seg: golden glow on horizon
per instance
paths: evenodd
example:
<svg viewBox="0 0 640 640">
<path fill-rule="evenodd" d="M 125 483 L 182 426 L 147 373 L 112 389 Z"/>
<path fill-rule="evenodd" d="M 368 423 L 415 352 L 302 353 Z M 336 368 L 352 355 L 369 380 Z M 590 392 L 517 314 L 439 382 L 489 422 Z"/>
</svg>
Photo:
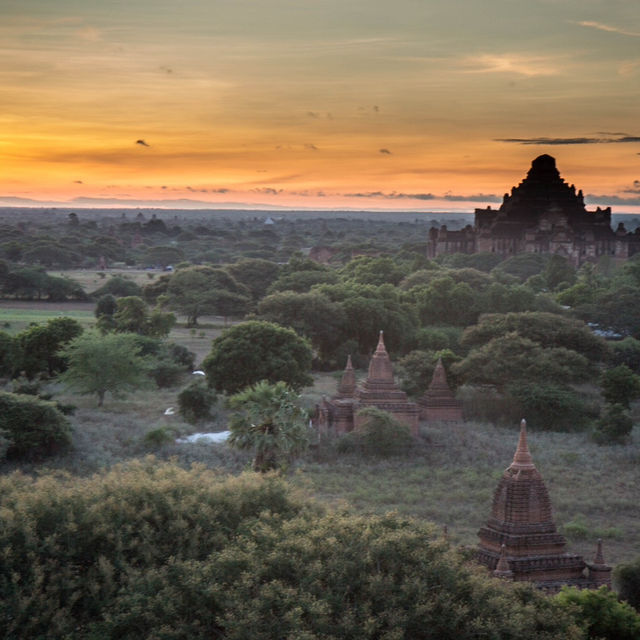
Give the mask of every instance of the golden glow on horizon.
<svg viewBox="0 0 640 640">
<path fill-rule="evenodd" d="M 640 90 L 639 19 L 631 2 L 586 7 L 578 0 L 538 0 L 529 6 L 497 0 L 467 0 L 449 8 L 438 2 L 365 0 L 313 2 L 280 0 L 176 3 L 169 0 L 138 0 L 134 6 L 75 0 L 7 0 L 0 32 L 0 79 L 4 92 L 0 117 L 0 204 L 20 202 L 10 198 L 78 202 L 76 198 L 105 199 L 105 203 L 190 199 L 206 203 L 330 208 L 469 209 L 496 201 L 525 175 L 533 158 L 542 153 L 554 154 L 564 178 L 622 212 L 640 208 L 640 125 L 636 125 Z"/>
</svg>

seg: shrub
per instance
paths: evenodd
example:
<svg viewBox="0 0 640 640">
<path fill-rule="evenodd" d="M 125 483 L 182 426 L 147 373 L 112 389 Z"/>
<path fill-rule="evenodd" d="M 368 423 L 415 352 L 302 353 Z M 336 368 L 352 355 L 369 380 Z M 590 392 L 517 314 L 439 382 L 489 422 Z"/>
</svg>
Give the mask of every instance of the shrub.
<svg viewBox="0 0 640 640">
<path fill-rule="evenodd" d="M 578 393 L 570 388 L 558 385 L 541 383 L 534 383 L 528 384 L 523 382 L 507 386 L 507 393 L 515 399 L 520 409 L 521 416 L 526 417 L 528 423 L 535 429 L 561 431 L 580 431 L 588 428 L 589 424 L 597 415 L 597 409 Z"/>
<path fill-rule="evenodd" d="M 622 444 L 627 441 L 631 433 L 633 426 L 633 422 L 625 406 L 617 403 L 612 405 L 606 405 L 600 418 L 597 422 L 592 432 L 592 436 L 595 442 L 602 445 L 609 444 Z"/>
<path fill-rule="evenodd" d="M 0 431 L 9 443 L 6 452 L 6 457 L 21 459 L 37 459 L 54 454 L 67 447 L 71 444 L 71 426 L 61 412 L 57 410 L 54 404 L 34 397 L 4 392 L 0 392 Z"/>
<path fill-rule="evenodd" d="M 602 394 L 606 401 L 611 404 L 620 404 L 628 409 L 630 402 L 640 397 L 640 376 L 634 374 L 630 368 L 624 364 L 605 371 L 601 376 L 600 381 L 602 388 Z"/>
<path fill-rule="evenodd" d="M 366 455 L 385 457 L 404 455 L 408 453 L 413 443 L 413 439 L 408 425 L 399 421 L 392 415 L 375 407 L 367 407 L 360 410 L 357 415 L 362 422 L 358 430 L 354 431 L 352 437 L 358 442 L 361 449 Z"/>
<path fill-rule="evenodd" d="M 582 626 L 588 639 L 599 640 L 637 640 L 640 636 L 640 617 L 632 607 L 625 603 L 619 602 L 615 594 L 604 586 L 597 590 L 586 589 L 581 591 L 575 587 L 564 587 L 554 599 L 563 605 L 577 610 L 575 614 L 577 622 Z"/>
<path fill-rule="evenodd" d="M 168 639 L 313 638 L 431 638 L 464 640 L 493 637 L 526 640 L 580 640 L 571 610 L 527 585 L 509 585 L 474 572 L 429 526 L 398 516 L 358 517 L 346 513 L 332 514 L 297 497 L 279 477 L 252 475 L 229 478 L 199 467 L 188 471 L 148 458 L 91 478 L 27 477 L 19 474 L 0 478 L 2 571 L 0 575 L 0 628 L 5 638 L 163 638 Z"/>
<path fill-rule="evenodd" d="M 627 602 L 637 610 L 640 611 L 640 557 L 630 563 L 617 565 L 614 570 L 614 579 L 618 592 L 619 597 Z"/>
<path fill-rule="evenodd" d="M 216 392 L 209 388 L 205 381 L 199 379 L 193 381 L 179 393 L 178 398 L 179 411 L 181 416 L 188 422 L 193 424 L 211 418 L 211 410 L 216 402 Z"/>
</svg>

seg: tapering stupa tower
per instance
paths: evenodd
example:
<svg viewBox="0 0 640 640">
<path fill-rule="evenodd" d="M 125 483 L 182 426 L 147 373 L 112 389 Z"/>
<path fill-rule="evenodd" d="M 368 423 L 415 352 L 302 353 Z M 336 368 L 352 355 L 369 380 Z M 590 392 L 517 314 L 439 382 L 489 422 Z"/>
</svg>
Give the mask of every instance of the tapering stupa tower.
<svg viewBox="0 0 640 640">
<path fill-rule="evenodd" d="M 392 365 L 384 343 L 383 331 L 380 331 L 378 345 L 370 361 L 367 378 L 357 392 L 358 406 L 354 411 L 367 406 L 374 406 L 393 415 L 399 420 L 409 425 L 414 436 L 418 434 L 418 424 L 419 410 L 416 404 L 408 401 L 407 394 L 399 389 L 395 382 Z M 354 418 L 355 429 L 359 426 L 357 414 Z"/>
<path fill-rule="evenodd" d="M 495 491 L 491 513 L 486 525 L 479 530 L 478 560 L 498 575 L 518 581 L 533 581 L 541 588 L 550 591 L 557 591 L 564 585 L 571 585 L 583 588 L 596 588 L 603 584 L 610 584 L 610 568 L 605 566 L 601 553 L 596 556 L 595 562 L 588 565 L 580 555 L 565 552 L 566 540 L 557 530 L 553 520 L 550 499 L 544 482 L 533 462 L 527 443 L 526 423 L 523 419 L 517 448 L 512 463 L 505 471 Z"/>
<path fill-rule="evenodd" d="M 456 399 L 447 382 L 446 373 L 441 358 L 439 358 L 430 383 L 429 387 L 425 393 L 418 401 L 420 409 L 420 417 L 429 421 L 442 421 L 457 422 L 463 420 L 462 407 L 461 403 Z"/>
</svg>

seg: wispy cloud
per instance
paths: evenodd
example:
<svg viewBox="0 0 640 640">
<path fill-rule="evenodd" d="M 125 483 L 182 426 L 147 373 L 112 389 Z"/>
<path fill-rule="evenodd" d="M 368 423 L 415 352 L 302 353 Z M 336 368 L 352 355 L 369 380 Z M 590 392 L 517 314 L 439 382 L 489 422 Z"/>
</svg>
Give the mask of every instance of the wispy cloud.
<svg viewBox="0 0 640 640">
<path fill-rule="evenodd" d="M 466 58 L 462 61 L 463 69 L 466 73 L 512 73 L 529 77 L 559 75 L 562 71 L 556 58 L 541 56 L 503 53 L 505 54 L 485 54 Z"/>
<path fill-rule="evenodd" d="M 640 32 L 632 31 L 598 22 L 594 21 L 579 21 L 577 24 L 580 26 L 584 27 L 617 34 L 634 37 L 640 37 Z"/>
<path fill-rule="evenodd" d="M 544 137 L 522 138 L 502 138 L 494 139 L 494 141 L 501 142 L 514 143 L 526 145 L 573 145 L 596 144 L 635 143 L 640 142 L 640 136 L 636 136 L 619 134 L 607 134 L 619 137 L 578 137 L 556 138 Z M 602 135 L 608 135 L 603 133 Z"/>
<path fill-rule="evenodd" d="M 372 199 L 405 200 L 420 200 L 424 201 L 441 200 L 453 202 L 462 202 L 466 201 L 473 202 L 500 202 L 501 198 L 493 194 L 483 194 L 461 195 L 448 193 L 441 195 L 430 193 L 412 193 L 392 192 L 372 191 L 370 192 L 359 192 L 342 194 L 346 197 Z"/>
<path fill-rule="evenodd" d="M 635 197 L 627 198 L 614 195 L 607 195 L 587 194 L 585 196 L 585 200 L 588 204 L 599 205 L 619 205 L 636 206 L 640 205 L 640 197 Z M 631 191 L 625 191 L 625 193 L 634 193 Z M 640 194 L 640 191 L 636 192 Z"/>
</svg>

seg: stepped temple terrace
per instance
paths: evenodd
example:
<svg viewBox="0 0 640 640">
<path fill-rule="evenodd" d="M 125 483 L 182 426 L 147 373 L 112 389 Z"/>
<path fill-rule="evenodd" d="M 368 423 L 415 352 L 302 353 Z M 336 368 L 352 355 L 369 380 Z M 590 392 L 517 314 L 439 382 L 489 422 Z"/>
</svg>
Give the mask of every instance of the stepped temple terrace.
<svg viewBox="0 0 640 640">
<path fill-rule="evenodd" d="M 535 253 L 556 254 L 566 258 L 575 266 L 607 256 L 622 261 L 640 252 L 640 227 L 633 233 L 627 232 L 622 222 L 615 231 L 611 227 L 611 207 L 589 211 L 585 207 L 583 193 L 564 181 L 556 167 L 555 159 L 547 154 L 534 159 L 525 179 L 505 195 L 500 209 L 476 209 L 474 225 L 457 231 L 449 231 L 445 225 L 430 230 L 427 251 L 429 257 L 452 253 L 470 253 L 489 252 L 508 256 L 520 253 Z"/>
<path fill-rule="evenodd" d="M 330 428 L 336 433 L 344 433 L 359 427 L 357 412 L 363 408 L 372 406 L 392 414 L 395 418 L 409 426 L 413 435 L 417 435 L 419 411 L 417 404 L 408 401 L 407 396 L 395 383 L 391 361 L 385 347 L 382 330 L 381 330 L 377 347 L 370 361 L 368 375 L 361 387 L 356 386 L 354 370 L 349 358 L 336 395 L 329 400 L 325 399 L 317 406 L 315 424 L 320 432 L 327 432 Z"/>
<path fill-rule="evenodd" d="M 447 382 L 446 373 L 441 359 L 439 358 L 428 389 L 418 402 L 420 409 L 420 418 L 430 421 L 453 421 L 457 422 L 463 420 L 462 405 L 455 397 Z"/>
<path fill-rule="evenodd" d="M 494 494 L 491 514 L 485 526 L 479 530 L 478 560 L 493 571 L 495 576 L 514 581 L 532 581 L 539 588 L 552 593 L 558 591 L 565 585 L 594 589 L 604 585 L 611 586 L 611 568 L 605 564 L 600 540 L 593 562 L 585 562 L 582 556 L 565 552 L 566 540 L 557 530 L 552 518 L 551 504 L 544 481 L 534 465 L 527 443 L 526 423 L 523 419 L 518 443 L 513 462 L 505 471 Z"/>
</svg>

